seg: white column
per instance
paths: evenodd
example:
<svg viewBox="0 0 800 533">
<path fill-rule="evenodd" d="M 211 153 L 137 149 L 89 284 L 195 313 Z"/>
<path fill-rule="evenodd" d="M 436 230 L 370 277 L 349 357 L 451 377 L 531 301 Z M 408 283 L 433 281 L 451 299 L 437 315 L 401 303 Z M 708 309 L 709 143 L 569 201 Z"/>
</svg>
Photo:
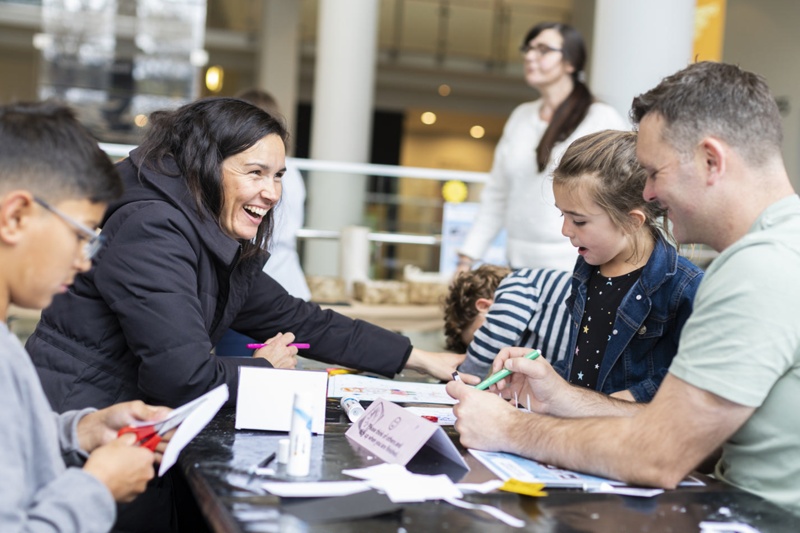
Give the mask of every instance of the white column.
<svg viewBox="0 0 800 533">
<path fill-rule="evenodd" d="M 354 162 L 368 162 L 371 138 L 375 77 L 379 4 L 377 0 L 320 0 L 319 7 L 310 155 L 314 159 Z M 320 172 L 309 176 L 306 227 L 316 229 L 341 230 L 344 226 L 362 224 L 366 180 L 364 176 Z M 338 262 L 338 243 L 310 240 L 306 242 L 304 267 L 307 274 L 336 275 Z"/>
<path fill-rule="evenodd" d="M 695 0 L 596 0 L 590 86 L 595 96 L 616 108 L 623 116 L 627 117 L 634 97 L 656 86 L 662 78 L 687 66 L 692 60 L 695 12 Z"/>
<path fill-rule="evenodd" d="M 290 132 L 294 136 L 299 78 L 300 54 L 300 3 L 293 0 L 265 0 L 262 5 L 261 31 L 259 32 L 258 69 L 257 86 L 271 94 L 276 99 Z"/>
</svg>

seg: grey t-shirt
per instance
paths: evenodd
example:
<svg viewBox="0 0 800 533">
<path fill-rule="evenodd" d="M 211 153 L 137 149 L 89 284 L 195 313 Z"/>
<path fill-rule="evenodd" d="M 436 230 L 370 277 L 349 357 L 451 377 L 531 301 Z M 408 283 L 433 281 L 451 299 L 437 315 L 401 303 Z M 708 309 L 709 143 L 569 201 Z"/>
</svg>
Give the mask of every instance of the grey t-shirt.
<svg viewBox="0 0 800 533">
<path fill-rule="evenodd" d="M 68 412 L 61 415 L 53 413 L 42 389 L 32 362 L 17 338 L 8 329 L 5 323 L 0 322 L 0 439 L 0 527 L 1 532 L 79 532 L 83 533 L 106 532 L 112 528 L 116 515 L 116 507 L 111 493 L 98 479 L 78 468 L 67 468 L 64 458 L 74 458 L 80 456 L 76 430 L 77 421 L 90 410 Z"/>
<path fill-rule="evenodd" d="M 800 513 L 800 463 L 796 460 L 800 445 L 800 411 L 796 407 L 800 402 L 800 315 L 796 312 L 800 294 L 800 199 L 794 195 L 777 202 L 765 210 L 747 235 L 722 252 L 709 267 L 696 295 L 693 312 L 683 329 L 678 352 L 669 371 L 687 383 L 738 404 L 755 408 L 755 412 L 724 445 L 716 473 L 719 478 Z"/>
</svg>

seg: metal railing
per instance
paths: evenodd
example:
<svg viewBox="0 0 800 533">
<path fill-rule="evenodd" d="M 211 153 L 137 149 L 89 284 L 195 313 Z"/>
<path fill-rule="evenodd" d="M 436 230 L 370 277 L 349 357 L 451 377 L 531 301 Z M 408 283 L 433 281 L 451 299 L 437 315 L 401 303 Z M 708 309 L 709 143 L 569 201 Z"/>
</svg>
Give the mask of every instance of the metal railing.
<svg viewBox="0 0 800 533">
<path fill-rule="evenodd" d="M 378 164 L 342 162 L 286 157 L 287 164 L 292 165 L 302 172 L 332 172 L 398 178 L 423 179 L 441 181 L 457 180 L 467 183 L 484 184 L 488 177 L 487 173 Z M 419 234 L 388 232 L 370 232 L 368 238 L 374 243 L 437 246 L 441 244 L 441 234 Z M 340 231 L 320 228 L 302 228 L 296 235 L 299 239 L 339 240 Z M 126 157 L 136 146 L 120 144 L 100 143 L 101 148 L 112 158 Z"/>
</svg>

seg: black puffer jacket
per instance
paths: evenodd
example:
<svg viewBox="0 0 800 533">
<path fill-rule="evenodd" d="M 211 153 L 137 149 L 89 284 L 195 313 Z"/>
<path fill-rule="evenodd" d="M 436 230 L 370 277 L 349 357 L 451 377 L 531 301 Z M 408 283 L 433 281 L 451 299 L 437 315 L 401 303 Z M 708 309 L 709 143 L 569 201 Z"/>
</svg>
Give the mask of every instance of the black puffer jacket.
<svg viewBox="0 0 800 533">
<path fill-rule="evenodd" d="M 225 382 L 230 388 L 230 404 L 235 403 L 239 365 L 270 366 L 265 359 L 217 357 L 210 350 L 229 327 L 257 339 L 266 339 L 279 332 L 293 332 L 298 340 L 312 345 L 304 355 L 323 361 L 391 376 L 402 369 L 411 351 L 409 339 L 362 321 L 355 321 L 290 296 L 279 284 L 261 271 L 265 259 L 238 261 L 239 243 L 222 232 L 215 220 L 199 218 L 183 179 L 165 176 L 139 166 L 137 151 L 117 165 L 126 184 L 123 198 L 108 209 L 102 230 L 107 241 L 89 272 L 79 276 L 68 293 L 55 297 L 26 346 L 38 370 L 44 389 L 54 409 L 59 412 L 91 406 L 101 408 L 124 400 L 141 399 L 154 404 L 178 406 Z"/>
</svg>

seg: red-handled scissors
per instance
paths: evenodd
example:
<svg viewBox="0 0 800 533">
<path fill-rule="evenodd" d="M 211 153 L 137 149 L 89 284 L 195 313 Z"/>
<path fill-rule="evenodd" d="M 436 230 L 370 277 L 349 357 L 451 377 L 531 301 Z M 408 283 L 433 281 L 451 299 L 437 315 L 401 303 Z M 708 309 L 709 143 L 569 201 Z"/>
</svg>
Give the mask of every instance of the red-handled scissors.
<svg viewBox="0 0 800 533">
<path fill-rule="evenodd" d="M 181 424 L 184 420 L 191 412 L 191 410 L 179 412 L 175 411 L 173 415 L 164 420 L 154 423 L 144 423 L 141 425 L 129 425 L 119 430 L 118 437 L 128 433 L 133 433 L 136 437 L 138 444 L 153 451 L 161 441 L 163 436 L 168 432 Z"/>
</svg>

